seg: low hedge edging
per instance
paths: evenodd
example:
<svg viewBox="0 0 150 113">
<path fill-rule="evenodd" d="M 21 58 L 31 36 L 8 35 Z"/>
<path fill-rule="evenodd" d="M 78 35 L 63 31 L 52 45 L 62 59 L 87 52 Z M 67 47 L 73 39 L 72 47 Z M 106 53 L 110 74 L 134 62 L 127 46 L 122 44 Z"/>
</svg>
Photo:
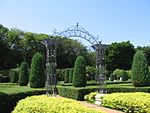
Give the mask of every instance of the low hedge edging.
<svg viewBox="0 0 150 113">
<path fill-rule="evenodd" d="M 77 100 L 84 100 L 84 95 L 85 95 L 91 92 L 97 91 L 97 88 L 96 88 L 92 87 L 94 88 L 86 87 L 80 87 L 74 88 L 76 87 L 71 87 L 67 86 L 69 87 L 65 86 L 57 86 L 58 94 L 61 96 L 74 99 Z"/>
<path fill-rule="evenodd" d="M 22 99 L 26 98 L 27 96 L 38 95 L 44 94 L 47 92 L 44 90 L 35 90 L 33 91 L 24 92 L 20 93 L 8 94 L 0 92 L 0 113 L 9 113 L 13 110 L 16 105 L 17 102 Z"/>
</svg>

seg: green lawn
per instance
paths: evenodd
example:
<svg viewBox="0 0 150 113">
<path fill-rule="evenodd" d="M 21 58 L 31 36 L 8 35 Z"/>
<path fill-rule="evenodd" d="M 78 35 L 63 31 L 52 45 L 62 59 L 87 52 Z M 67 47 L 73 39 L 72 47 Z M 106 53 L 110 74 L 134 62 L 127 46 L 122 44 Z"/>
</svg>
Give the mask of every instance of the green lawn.
<svg viewBox="0 0 150 113">
<path fill-rule="evenodd" d="M 18 84 L 8 83 L 0 83 L 0 92 L 9 94 L 18 93 L 26 92 L 30 91 L 39 90 L 46 90 L 43 88 L 31 88 L 28 86 L 19 86 Z"/>
</svg>

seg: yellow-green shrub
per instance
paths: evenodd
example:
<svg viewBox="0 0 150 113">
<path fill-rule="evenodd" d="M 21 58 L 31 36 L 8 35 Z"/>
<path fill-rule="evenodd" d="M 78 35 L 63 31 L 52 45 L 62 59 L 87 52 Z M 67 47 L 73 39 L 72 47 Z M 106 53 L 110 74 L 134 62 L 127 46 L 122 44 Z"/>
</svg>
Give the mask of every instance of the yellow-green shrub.
<svg viewBox="0 0 150 113">
<path fill-rule="evenodd" d="M 14 113 L 102 113 L 102 112 L 88 108 L 85 107 L 80 103 L 76 101 L 71 99 L 62 98 L 52 97 L 48 97 L 43 95 L 41 96 L 36 96 L 28 97 L 25 99 L 19 101 L 13 112 Z"/>
<path fill-rule="evenodd" d="M 99 93 L 97 92 L 91 92 L 91 93 L 84 96 L 84 98 L 85 100 L 93 103 L 94 101 L 95 103 L 95 96 Z"/>
<path fill-rule="evenodd" d="M 150 94 L 146 93 L 142 93 L 138 92 L 139 93 L 118 93 L 108 94 L 103 97 L 103 101 L 102 104 L 103 102 L 102 106 L 108 107 L 121 110 L 127 113 L 150 113 Z"/>
</svg>

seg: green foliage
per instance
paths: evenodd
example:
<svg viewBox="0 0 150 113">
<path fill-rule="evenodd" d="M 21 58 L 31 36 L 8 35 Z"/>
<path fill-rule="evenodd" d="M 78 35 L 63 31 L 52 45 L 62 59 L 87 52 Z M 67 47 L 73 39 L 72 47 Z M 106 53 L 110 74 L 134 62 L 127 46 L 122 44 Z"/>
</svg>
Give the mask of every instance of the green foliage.
<svg viewBox="0 0 150 113">
<path fill-rule="evenodd" d="M 44 66 L 44 60 L 43 56 L 39 53 L 37 53 L 33 56 L 32 61 L 31 68 L 29 80 L 30 82 L 30 87 L 33 88 L 41 88 L 45 86 L 45 81 Z"/>
<path fill-rule="evenodd" d="M 148 65 L 150 65 L 150 46 L 145 46 L 143 47 L 137 47 L 137 50 L 143 50 L 143 51 L 145 54 L 146 58 L 148 62 Z"/>
<path fill-rule="evenodd" d="M 95 76 L 97 72 L 97 71 L 96 67 L 92 66 L 86 66 L 86 70 L 87 78 L 88 82 L 90 80 L 95 80 Z"/>
<path fill-rule="evenodd" d="M 114 70 L 113 74 L 115 79 L 119 80 L 121 77 L 123 82 L 124 81 L 128 80 L 128 73 L 124 70 L 123 70 L 118 69 Z"/>
<path fill-rule="evenodd" d="M 73 71 L 74 71 L 72 67 L 69 71 L 69 83 L 72 83 L 73 75 Z"/>
<path fill-rule="evenodd" d="M 65 69 L 56 69 L 57 82 L 58 81 L 64 81 L 65 71 Z"/>
<path fill-rule="evenodd" d="M 0 24 L 0 69 L 8 69 L 8 66 L 11 65 L 9 61 L 10 58 L 9 53 L 10 55 L 9 47 L 7 39 L 7 34 L 9 30 L 9 29 Z"/>
<path fill-rule="evenodd" d="M 128 78 L 131 79 L 132 74 L 132 70 L 130 70 L 125 72 L 129 73 L 128 74 Z"/>
<path fill-rule="evenodd" d="M 77 58 L 75 62 L 74 70 L 73 77 L 73 85 L 76 87 L 85 87 L 86 85 L 86 66 L 85 62 L 84 57 L 81 56 L 77 57 Z"/>
<path fill-rule="evenodd" d="M 14 113 L 34 113 L 32 112 L 37 113 L 37 112 L 42 113 L 70 113 L 68 112 L 75 113 L 101 113 L 101 112 L 97 110 L 93 110 L 90 108 L 88 108 L 84 106 L 80 103 L 74 100 L 70 99 L 63 98 L 59 98 L 49 97 L 43 95 L 41 96 L 37 96 L 27 97 L 27 98 L 20 101 L 19 102 L 13 112 Z"/>
<path fill-rule="evenodd" d="M 65 73 L 64 79 L 64 83 L 69 83 L 69 73 L 70 69 L 68 68 L 66 68 Z"/>
<path fill-rule="evenodd" d="M 98 90 L 98 87 L 93 86 L 87 87 L 80 87 L 66 86 L 57 86 L 58 94 L 61 96 L 74 99 L 77 100 L 84 100 L 84 97 L 85 95 L 91 93 L 89 92 L 94 92 Z"/>
<path fill-rule="evenodd" d="M 19 76 L 19 82 L 20 86 L 26 86 L 28 84 L 29 80 L 29 75 L 28 64 L 26 62 L 22 62 L 20 67 Z"/>
<path fill-rule="evenodd" d="M 146 86 L 150 85 L 150 74 L 149 72 L 147 60 L 143 51 L 141 50 L 139 50 L 139 52 L 138 50 L 134 56 L 132 67 L 132 78 L 131 76 L 133 84 L 133 85 L 138 87 L 142 86 Z"/>
<path fill-rule="evenodd" d="M 111 73 L 110 76 L 110 81 L 114 81 L 115 79 L 115 77 L 113 73 Z"/>
<path fill-rule="evenodd" d="M 91 93 L 84 96 L 84 98 L 85 100 L 90 102 L 93 103 L 95 102 L 95 96 L 99 93 L 97 92 L 91 92 Z"/>
<path fill-rule="evenodd" d="M 19 68 L 15 68 L 17 69 L 11 69 L 9 73 L 10 81 L 10 82 L 15 83 L 19 82 L 18 81 L 19 75 Z"/>
<path fill-rule="evenodd" d="M 150 111 L 150 94 L 146 93 L 115 93 L 113 94 L 108 94 L 103 97 L 102 106 L 103 106 L 115 109 L 121 110 L 125 112 L 126 113 L 149 113 Z"/>
<path fill-rule="evenodd" d="M 128 79 L 128 73 L 124 70 L 123 69 L 122 74 L 121 78 L 122 76 L 122 81 L 127 81 Z"/>
<path fill-rule="evenodd" d="M 14 108 L 19 100 L 26 98 L 27 96 L 38 95 L 45 94 L 46 92 L 46 90 L 44 89 L 34 89 L 27 86 L 24 86 L 20 87 L 19 85 L 10 83 L 1 83 L 0 86 L 0 113 L 11 113 L 12 110 L 14 110 Z"/>
<path fill-rule="evenodd" d="M 109 47 L 106 52 L 106 67 L 108 71 L 112 72 L 116 69 L 118 68 L 121 69 L 127 70 L 131 69 L 132 62 L 133 58 L 133 56 L 135 52 L 134 46 L 128 41 L 126 42 L 116 43 L 112 43 Z"/>
</svg>

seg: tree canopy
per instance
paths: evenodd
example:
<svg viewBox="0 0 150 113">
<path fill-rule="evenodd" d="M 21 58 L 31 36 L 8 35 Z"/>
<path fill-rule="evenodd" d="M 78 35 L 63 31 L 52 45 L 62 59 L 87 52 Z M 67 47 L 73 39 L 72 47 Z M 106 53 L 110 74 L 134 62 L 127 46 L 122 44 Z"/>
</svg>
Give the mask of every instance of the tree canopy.
<svg viewBox="0 0 150 113">
<path fill-rule="evenodd" d="M 106 52 L 106 67 L 108 71 L 112 72 L 116 69 L 119 68 L 117 69 L 122 69 L 127 70 L 131 69 L 132 62 L 133 58 L 134 53 L 135 55 L 135 50 L 133 45 L 128 41 L 126 42 L 116 43 L 118 42 L 113 43 L 110 45 L 109 46 Z"/>
</svg>

